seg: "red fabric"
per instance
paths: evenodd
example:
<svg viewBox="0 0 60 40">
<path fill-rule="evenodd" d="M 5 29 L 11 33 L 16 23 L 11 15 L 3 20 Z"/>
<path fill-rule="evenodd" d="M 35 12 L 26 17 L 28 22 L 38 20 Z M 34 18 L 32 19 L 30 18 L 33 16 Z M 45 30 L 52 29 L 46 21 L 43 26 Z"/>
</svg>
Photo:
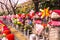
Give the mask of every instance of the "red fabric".
<svg viewBox="0 0 60 40">
<path fill-rule="evenodd" d="M 21 17 L 21 14 L 18 14 L 19 17 Z"/>
<path fill-rule="evenodd" d="M 60 10 L 53 10 L 53 12 L 56 12 L 59 16 L 60 14 Z"/>
<path fill-rule="evenodd" d="M 8 15 L 7 15 L 7 19 L 10 20 L 11 20 L 11 14 L 10 16 Z"/>
<path fill-rule="evenodd" d="M 53 21 L 49 22 L 50 25 L 55 26 L 60 26 L 60 21 Z"/>
<path fill-rule="evenodd" d="M 5 33 L 7 35 L 11 33 L 10 30 L 4 30 L 3 33 Z"/>
<path fill-rule="evenodd" d="M 51 10 L 49 11 L 50 15 L 53 11 Z"/>
<path fill-rule="evenodd" d="M 14 40 L 14 34 L 10 34 L 6 36 L 8 40 Z"/>
<path fill-rule="evenodd" d="M 5 25 L 3 28 L 3 32 L 5 30 L 9 30 L 9 28 Z"/>
<path fill-rule="evenodd" d="M 17 18 L 16 15 L 12 15 L 13 18 Z"/>
<path fill-rule="evenodd" d="M 4 28 L 3 31 L 6 30 L 10 30 L 8 28 Z"/>
<path fill-rule="evenodd" d="M 2 27 L 5 28 L 7 28 L 7 26 Z"/>
<path fill-rule="evenodd" d="M 7 16 L 4 16 L 2 17 L 6 19 Z"/>
<path fill-rule="evenodd" d="M 2 28 L 1 26 L 0 29 Z"/>
<path fill-rule="evenodd" d="M 30 18 L 33 18 L 34 14 L 35 13 L 29 13 Z"/>
<path fill-rule="evenodd" d="M 25 14 L 21 14 L 21 18 L 25 18 L 27 16 Z"/>
<path fill-rule="evenodd" d="M 40 24 L 42 22 L 40 20 L 36 20 L 35 23 L 36 24 Z"/>
<path fill-rule="evenodd" d="M 0 23 L 3 23 L 2 19 L 1 21 L 0 19 Z"/>
<path fill-rule="evenodd" d="M 44 23 L 45 24 L 42 24 L 44 28 L 48 25 Z"/>
<path fill-rule="evenodd" d="M 34 16 L 34 13 L 30 13 L 29 16 Z"/>
<path fill-rule="evenodd" d="M 37 15 L 40 16 L 43 14 L 40 12 L 36 12 Z"/>
</svg>

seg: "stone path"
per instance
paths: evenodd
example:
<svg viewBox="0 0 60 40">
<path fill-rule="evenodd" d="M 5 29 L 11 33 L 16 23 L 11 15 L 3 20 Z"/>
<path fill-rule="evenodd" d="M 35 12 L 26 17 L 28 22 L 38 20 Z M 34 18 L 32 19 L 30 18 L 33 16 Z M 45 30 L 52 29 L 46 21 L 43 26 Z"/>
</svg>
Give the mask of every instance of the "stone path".
<svg viewBox="0 0 60 40">
<path fill-rule="evenodd" d="M 13 33 L 18 40 L 27 40 L 26 36 L 25 36 L 20 32 L 19 32 L 15 29 L 11 27 L 10 28 L 11 32 Z"/>
</svg>

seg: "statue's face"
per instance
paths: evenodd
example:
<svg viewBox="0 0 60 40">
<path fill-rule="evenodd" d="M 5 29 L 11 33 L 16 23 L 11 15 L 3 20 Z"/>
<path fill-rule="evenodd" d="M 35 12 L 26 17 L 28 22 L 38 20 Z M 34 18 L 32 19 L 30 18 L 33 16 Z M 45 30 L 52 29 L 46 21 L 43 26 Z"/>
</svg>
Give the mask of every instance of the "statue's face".
<svg viewBox="0 0 60 40">
<path fill-rule="evenodd" d="M 60 17 L 56 12 L 52 12 L 51 17 L 52 18 L 56 18 Z"/>
</svg>

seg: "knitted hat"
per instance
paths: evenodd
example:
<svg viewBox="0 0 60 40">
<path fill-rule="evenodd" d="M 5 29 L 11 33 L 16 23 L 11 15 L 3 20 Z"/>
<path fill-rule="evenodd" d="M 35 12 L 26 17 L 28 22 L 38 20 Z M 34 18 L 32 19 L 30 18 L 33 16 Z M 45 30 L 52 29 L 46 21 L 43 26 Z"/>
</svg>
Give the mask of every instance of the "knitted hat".
<svg viewBox="0 0 60 40">
<path fill-rule="evenodd" d="M 51 16 L 51 18 L 59 18 L 60 16 L 60 10 L 53 10 Z"/>
<path fill-rule="evenodd" d="M 60 10 L 53 10 L 53 12 L 58 13 L 56 14 L 60 15 Z"/>
</svg>

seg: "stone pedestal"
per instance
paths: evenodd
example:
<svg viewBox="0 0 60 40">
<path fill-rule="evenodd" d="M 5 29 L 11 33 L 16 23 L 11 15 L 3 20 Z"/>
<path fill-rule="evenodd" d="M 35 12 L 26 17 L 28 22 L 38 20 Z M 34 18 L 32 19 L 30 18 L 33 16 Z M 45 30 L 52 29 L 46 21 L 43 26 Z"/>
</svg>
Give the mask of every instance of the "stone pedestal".
<svg viewBox="0 0 60 40">
<path fill-rule="evenodd" d="M 49 33 L 49 40 L 60 40 L 59 36 L 60 34 L 59 35 L 60 29 L 60 27 L 56 27 L 54 28 L 50 28 Z"/>
</svg>

